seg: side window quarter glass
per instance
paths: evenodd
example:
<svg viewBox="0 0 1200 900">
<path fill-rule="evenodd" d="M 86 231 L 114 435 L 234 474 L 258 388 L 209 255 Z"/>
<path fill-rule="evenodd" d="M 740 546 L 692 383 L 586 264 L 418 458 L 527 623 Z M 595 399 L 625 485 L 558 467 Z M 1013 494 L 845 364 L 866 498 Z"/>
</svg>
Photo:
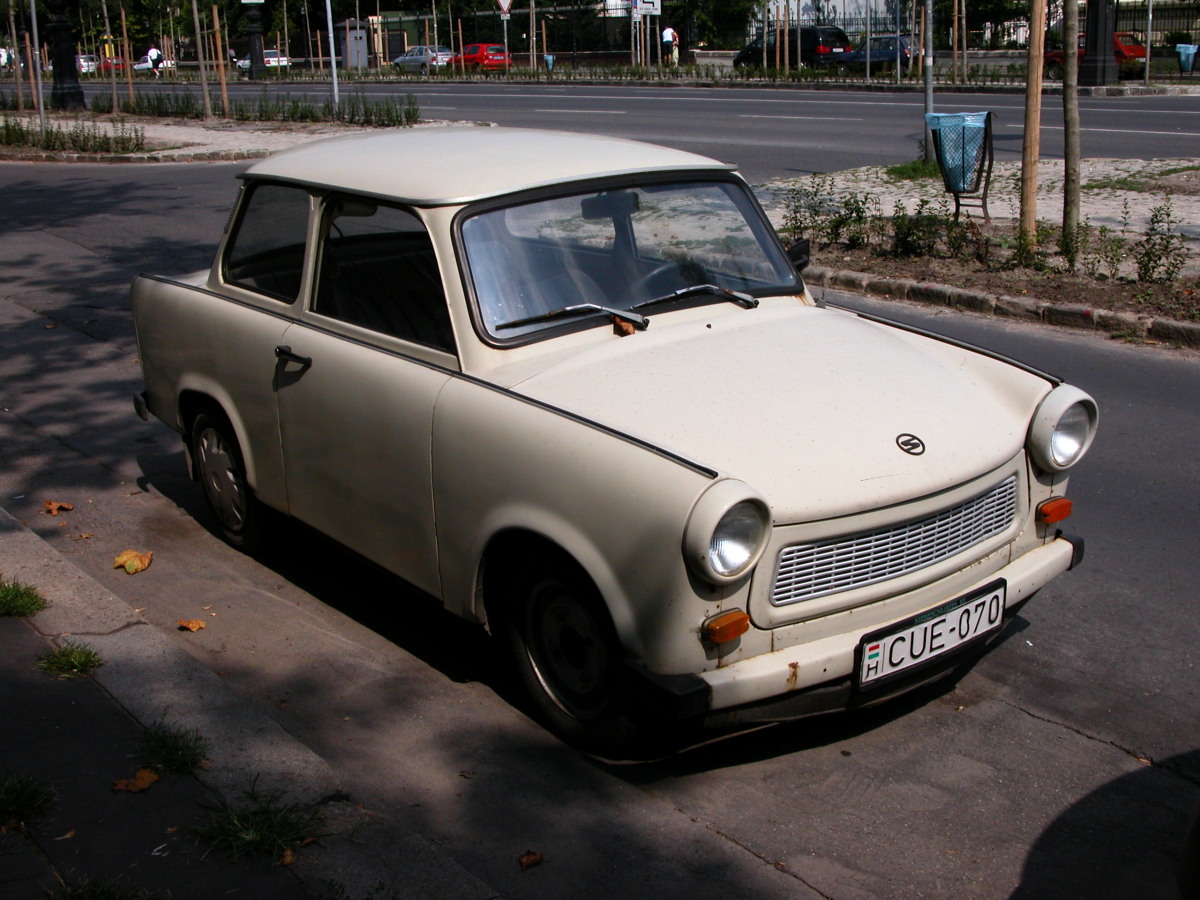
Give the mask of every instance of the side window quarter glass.
<svg viewBox="0 0 1200 900">
<path fill-rule="evenodd" d="M 236 230 L 226 249 L 223 274 L 227 282 L 291 303 L 298 298 L 302 281 L 310 204 L 308 191 L 298 187 L 268 183 L 253 186 L 244 202 L 243 212 L 235 225 Z"/>
</svg>

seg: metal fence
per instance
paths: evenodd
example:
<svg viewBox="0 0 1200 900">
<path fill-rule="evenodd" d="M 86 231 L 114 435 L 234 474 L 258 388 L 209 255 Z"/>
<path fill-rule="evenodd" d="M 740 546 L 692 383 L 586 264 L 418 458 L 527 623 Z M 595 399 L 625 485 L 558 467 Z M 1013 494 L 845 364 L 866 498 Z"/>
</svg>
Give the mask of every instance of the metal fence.
<svg viewBox="0 0 1200 900">
<path fill-rule="evenodd" d="M 798 19 L 791 19 L 791 25 L 830 25 L 842 28 L 856 44 L 866 33 L 915 35 L 919 29 L 919 15 L 911 2 L 901 6 L 899 29 L 894 4 L 881 0 L 877 8 L 866 12 L 870 4 L 865 3 L 848 7 L 852 11 L 840 10 L 833 4 L 826 4 L 820 17 L 803 13 L 810 6 L 804 5 Z M 1200 2 L 1163 2 L 1154 3 L 1150 31 L 1151 46 L 1173 50 L 1175 43 L 1196 43 L 1200 37 Z M 968 12 L 967 46 L 971 49 L 1018 49 L 1028 45 L 1029 21 L 1017 20 L 1001 23 L 980 23 Z M 1117 30 L 1134 32 L 1144 37 L 1147 31 L 1148 11 L 1147 2 L 1123 2 L 1117 1 Z M 934 18 L 934 44 L 937 49 L 946 49 L 950 46 L 949 17 Z M 1048 30 L 1062 35 L 1062 2 L 1049 3 L 1047 19 Z M 1086 1 L 1079 4 L 1080 35 L 1084 30 L 1086 15 Z M 750 30 L 750 35 L 760 30 L 760 23 Z"/>
</svg>

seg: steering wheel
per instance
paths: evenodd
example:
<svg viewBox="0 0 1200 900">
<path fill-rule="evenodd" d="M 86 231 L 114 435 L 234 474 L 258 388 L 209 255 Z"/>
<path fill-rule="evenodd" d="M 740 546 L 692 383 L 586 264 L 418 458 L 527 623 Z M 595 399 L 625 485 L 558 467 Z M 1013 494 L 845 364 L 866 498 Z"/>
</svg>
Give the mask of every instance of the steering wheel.
<svg viewBox="0 0 1200 900">
<path fill-rule="evenodd" d="M 674 260 L 667 260 L 654 267 L 642 277 L 641 281 L 650 297 L 658 297 L 689 285 L 685 278 L 678 262 Z"/>
</svg>

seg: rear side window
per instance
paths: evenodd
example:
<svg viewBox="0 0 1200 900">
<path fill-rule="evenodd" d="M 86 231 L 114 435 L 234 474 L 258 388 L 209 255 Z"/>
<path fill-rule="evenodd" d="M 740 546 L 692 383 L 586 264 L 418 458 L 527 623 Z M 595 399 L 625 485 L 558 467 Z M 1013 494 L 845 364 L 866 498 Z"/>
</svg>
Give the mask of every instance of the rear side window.
<svg viewBox="0 0 1200 900">
<path fill-rule="evenodd" d="M 268 183 L 253 186 L 243 205 L 243 211 L 227 249 L 224 266 L 224 279 L 228 282 L 289 303 L 298 299 L 302 279 L 310 203 L 308 192 L 302 188 Z"/>
</svg>

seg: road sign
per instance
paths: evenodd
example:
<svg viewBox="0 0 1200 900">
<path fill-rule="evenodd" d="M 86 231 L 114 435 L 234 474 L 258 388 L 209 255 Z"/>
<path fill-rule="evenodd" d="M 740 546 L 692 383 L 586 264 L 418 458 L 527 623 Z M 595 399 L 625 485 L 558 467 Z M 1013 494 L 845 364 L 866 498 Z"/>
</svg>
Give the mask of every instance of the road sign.
<svg viewBox="0 0 1200 900">
<path fill-rule="evenodd" d="M 640 13 L 645 16 L 656 16 L 661 15 L 661 0 L 638 0 L 637 4 L 637 8 Z"/>
<path fill-rule="evenodd" d="M 498 5 L 501 12 L 504 16 L 508 16 L 511 8 L 512 0 L 497 0 Z"/>
</svg>

